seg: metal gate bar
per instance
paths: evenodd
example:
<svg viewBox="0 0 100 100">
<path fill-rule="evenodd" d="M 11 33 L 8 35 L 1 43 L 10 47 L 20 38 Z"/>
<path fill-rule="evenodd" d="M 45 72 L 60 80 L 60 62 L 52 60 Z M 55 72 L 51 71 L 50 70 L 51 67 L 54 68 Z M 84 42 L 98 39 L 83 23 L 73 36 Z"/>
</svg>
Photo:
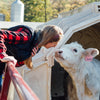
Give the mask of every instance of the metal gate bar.
<svg viewBox="0 0 100 100">
<path fill-rule="evenodd" d="M 19 73 L 16 69 L 14 65 L 13 67 L 13 64 L 10 62 L 8 62 L 7 65 L 6 72 L 5 70 L 5 75 L 3 83 L 3 86 L 0 97 L 0 100 L 7 100 L 8 93 L 9 87 L 11 81 L 11 79 L 17 92 L 19 96 L 20 100 L 39 100 L 37 96 L 35 94 L 25 82 Z"/>
</svg>

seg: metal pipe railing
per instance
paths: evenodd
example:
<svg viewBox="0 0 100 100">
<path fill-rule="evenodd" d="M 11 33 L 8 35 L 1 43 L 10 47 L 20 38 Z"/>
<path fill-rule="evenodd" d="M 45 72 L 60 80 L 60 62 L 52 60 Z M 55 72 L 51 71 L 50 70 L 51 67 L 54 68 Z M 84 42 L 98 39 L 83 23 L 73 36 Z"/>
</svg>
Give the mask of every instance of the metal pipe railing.
<svg viewBox="0 0 100 100">
<path fill-rule="evenodd" d="M 25 82 L 19 73 L 16 69 L 14 65 L 13 66 L 12 62 L 8 62 L 7 64 L 7 68 L 6 69 L 4 78 L 2 92 L 1 90 L 0 100 L 7 100 L 8 93 L 9 87 L 11 81 L 11 79 L 17 92 L 19 96 L 20 100 L 39 100 L 37 96 L 35 94 Z"/>
</svg>

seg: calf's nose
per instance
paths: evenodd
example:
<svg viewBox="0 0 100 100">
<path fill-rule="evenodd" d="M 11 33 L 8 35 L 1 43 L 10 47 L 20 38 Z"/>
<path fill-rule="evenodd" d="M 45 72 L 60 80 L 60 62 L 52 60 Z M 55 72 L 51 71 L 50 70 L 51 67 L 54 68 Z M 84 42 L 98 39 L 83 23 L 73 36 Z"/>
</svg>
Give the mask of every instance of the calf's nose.
<svg viewBox="0 0 100 100">
<path fill-rule="evenodd" d="M 62 51 L 57 52 L 60 54 L 64 52 Z"/>
<path fill-rule="evenodd" d="M 61 51 L 56 51 L 55 54 L 55 56 L 59 56 L 64 52 L 60 50 Z"/>
</svg>

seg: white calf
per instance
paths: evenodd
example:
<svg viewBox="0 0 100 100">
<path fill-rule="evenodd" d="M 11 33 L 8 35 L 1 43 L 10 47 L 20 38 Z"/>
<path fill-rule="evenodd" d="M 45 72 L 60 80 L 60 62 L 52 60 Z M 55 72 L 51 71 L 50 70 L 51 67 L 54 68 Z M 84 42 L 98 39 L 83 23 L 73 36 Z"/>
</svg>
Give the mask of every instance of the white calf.
<svg viewBox="0 0 100 100">
<path fill-rule="evenodd" d="M 100 92 L 100 61 L 99 61 L 95 59 L 92 59 L 99 54 L 99 51 L 97 49 L 93 48 L 83 49 L 81 45 L 76 42 L 72 42 L 74 43 L 67 44 L 61 47 L 62 48 L 55 52 L 55 58 L 60 64 L 69 74 L 71 77 L 76 90 L 76 95 L 78 100 L 99 100 Z M 75 99 L 70 99 L 73 100 L 77 100 Z M 73 98 L 73 95 L 72 96 Z"/>
</svg>

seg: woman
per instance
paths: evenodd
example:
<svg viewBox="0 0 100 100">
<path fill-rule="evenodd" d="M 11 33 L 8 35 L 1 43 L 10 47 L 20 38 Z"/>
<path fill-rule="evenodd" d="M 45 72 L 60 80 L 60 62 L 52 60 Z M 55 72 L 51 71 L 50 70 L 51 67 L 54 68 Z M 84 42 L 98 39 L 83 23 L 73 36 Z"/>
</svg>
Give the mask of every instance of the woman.
<svg viewBox="0 0 100 100">
<path fill-rule="evenodd" d="M 63 32 L 62 29 L 54 25 L 51 25 L 47 26 L 42 30 L 37 31 L 33 31 L 30 27 L 22 25 L 18 25 L 20 26 L 16 26 L 11 28 L 7 30 L 0 30 L 0 61 L 1 59 L 0 64 L 0 77 L 2 78 L 3 71 L 5 67 L 5 63 L 10 61 L 17 67 L 22 65 L 25 64 L 30 68 L 32 68 L 32 65 L 31 67 L 30 62 L 31 56 L 34 56 L 39 49 L 43 46 L 47 48 L 47 49 L 51 47 L 55 47 L 59 41 L 62 37 L 63 36 Z M 2 80 L 0 79 L 1 80 L 0 87 L 1 87 Z"/>
</svg>

